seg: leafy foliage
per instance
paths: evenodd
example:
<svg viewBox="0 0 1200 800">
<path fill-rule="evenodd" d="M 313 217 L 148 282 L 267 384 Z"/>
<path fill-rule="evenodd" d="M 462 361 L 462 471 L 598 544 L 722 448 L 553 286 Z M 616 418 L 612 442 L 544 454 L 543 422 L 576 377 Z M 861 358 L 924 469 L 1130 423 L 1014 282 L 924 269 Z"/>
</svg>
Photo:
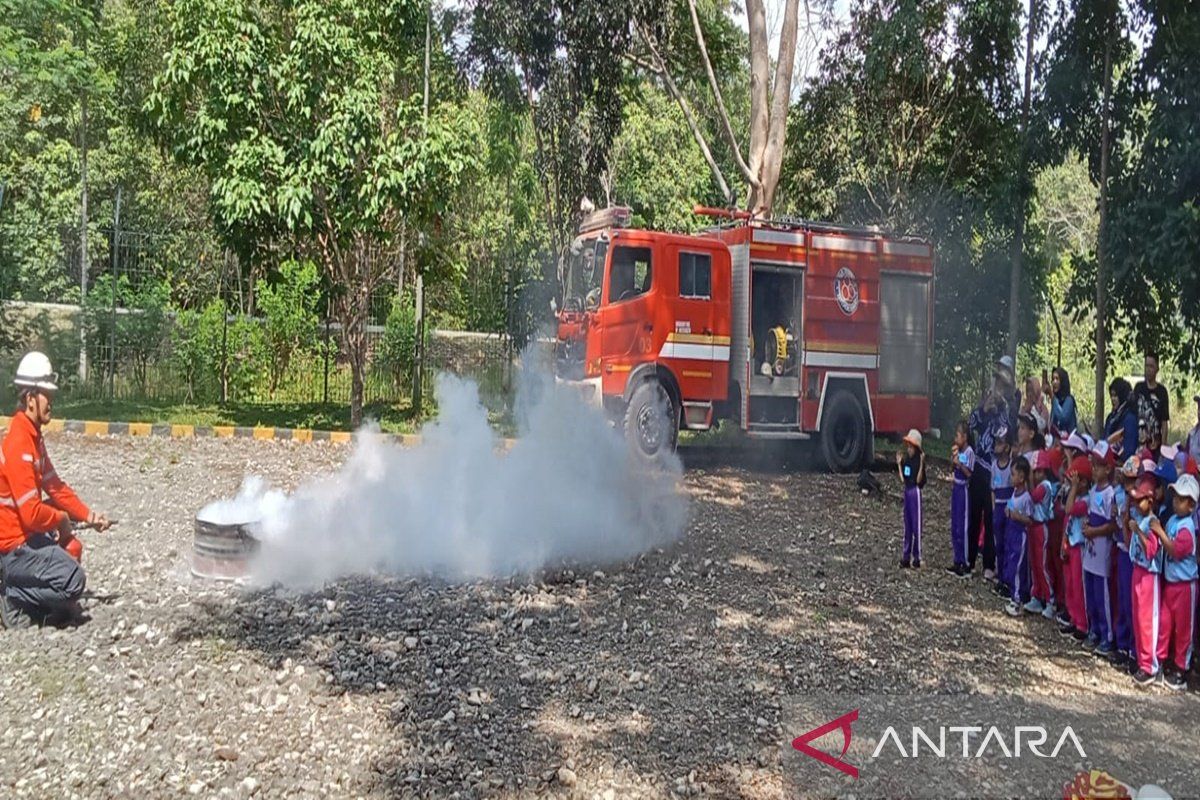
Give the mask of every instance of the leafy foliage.
<svg viewBox="0 0 1200 800">
<path fill-rule="evenodd" d="M 120 276 L 115 283 L 109 274 L 99 278 L 83 304 L 85 329 L 91 358 L 95 364 L 106 364 L 112 370 L 122 361 L 128 362 L 137 383 L 145 391 L 147 368 L 159 353 L 169 334 L 169 288 L 164 282 L 153 280 L 133 284 L 127 276 Z"/>
<path fill-rule="evenodd" d="M 255 285 L 258 308 L 264 318 L 263 330 L 266 348 L 269 355 L 270 392 L 273 396 L 296 351 L 312 347 L 315 343 L 318 323 L 319 281 L 316 266 L 310 261 L 289 260 L 282 264 L 274 282 L 261 280 Z"/>
<path fill-rule="evenodd" d="M 444 211 L 454 183 L 473 161 L 467 143 L 478 138 L 454 103 L 439 102 L 424 116 L 415 68 L 423 46 L 424 5 L 414 0 L 311 0 L 259 3 L 246 0 L 183 0 L 170 8 L 170 44 L 146 105 L 159 137 L 180 161 L 201 168 L 210 180 L 210 198 L 217 218 L 243 253 L 269 238 L 289 236 L 321 264 L 331 283 L 342 290 L 335 305 L 353 375 L 352 419 L 361 420 L 366 352 L 365 328 L 372 292 L 395 268 L 386 252 L 403 218 L 432 223 Z"/>
</svg>

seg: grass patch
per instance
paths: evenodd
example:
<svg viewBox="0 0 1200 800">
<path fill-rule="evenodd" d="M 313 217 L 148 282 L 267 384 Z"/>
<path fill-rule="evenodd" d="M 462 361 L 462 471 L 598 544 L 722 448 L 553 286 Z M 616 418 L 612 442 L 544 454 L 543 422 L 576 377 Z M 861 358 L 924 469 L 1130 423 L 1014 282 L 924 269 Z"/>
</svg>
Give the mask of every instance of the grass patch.
<svg viewBox="0 0 1200 800">
<path fill-rule="evenodd" d="M 309 428 L 319 430 L 351 430 L 349 406 L 319 403 L 227 404 L 196 404 L 125 400 L 59 400 L 54 407 L 54 415 L 63 419 L 73 419 L 180 424 L 203 426 L 224 425 L 251 427 Z M 364 417 L 377 421 L 382 431 L 394 433 L 414 433 L 422 422 L 435 414 L 437 410 L 427 407 L 419 419 L 408 404 L 385 405 L 373 404 L 365 408 Z"/>
</svg>

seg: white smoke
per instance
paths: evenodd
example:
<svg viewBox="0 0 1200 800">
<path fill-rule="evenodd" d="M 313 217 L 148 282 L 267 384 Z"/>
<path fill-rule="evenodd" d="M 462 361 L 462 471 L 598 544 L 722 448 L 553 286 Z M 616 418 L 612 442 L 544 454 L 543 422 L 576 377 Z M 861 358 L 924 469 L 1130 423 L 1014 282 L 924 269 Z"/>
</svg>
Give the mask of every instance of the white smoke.
<svg viewBox="0 0 1200 800">
<path fill-rule="evenodd" d="M 513 448 L 503 453 L 474 383 L 443 374 L 436 383 L 439 418 L 424 427 L 421 445 L 405 449 L 368 430 L 357 434 L 352 455 L 338 472 L 315 477 L 288 496 L 248 477 L 238 497 L 210 505 L 200 513 L 203 518 L 229 522 L 257 520 L 262 546 L 253 566 L 256 582 L 308 587 L 351 574 L 376 573 L 431 576 L 455 580 L 523 574 L 564 564 L 596 565 L 623 560 L 681 535 L 688 509 L 678 486 L 682 470 L 675 457 L 652 470 L 635 463 L 623 438 L 600 413 L 541 373 L 524 373 L 520 379 L 516 408 L 519 433 Z"/>
</svg>

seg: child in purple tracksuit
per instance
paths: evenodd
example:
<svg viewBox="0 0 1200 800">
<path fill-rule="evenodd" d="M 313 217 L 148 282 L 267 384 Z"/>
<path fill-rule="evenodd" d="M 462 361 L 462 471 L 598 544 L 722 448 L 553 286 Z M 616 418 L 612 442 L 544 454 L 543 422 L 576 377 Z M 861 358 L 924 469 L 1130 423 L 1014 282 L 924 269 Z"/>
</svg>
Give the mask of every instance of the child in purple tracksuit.
<svg viewBox="0 0 1200 800">
<path fill-rule="evenodd" d="M 1131 664 L 1136 664 L 1136 652 L 1134 646 L 1134 627 L 1132 604 L 1133 566 L 1129 546 L 1131 525 L 1137 525 L 1140 521 L 1138 512 L 1130 505 L 1129 491 L 1133 489 L 1142 466 L 1136 455 L 1131 455 L 1117 472 L 1117 479 L 1114 485 L 1114 499 L 1118 528 L 1114 536 L 1115 599 L 1114 612 L 1114 652 L 1110 657 L 1110 663 L 1119 669 L 1129 670 Z"/>
<path fill-rule="evenodd" d="M 902 557 L 899 565 L 904 568 L 921 566 L 921 539 L 923 532 L 923 516 L 921 492 L 925 482 L 925 455 L 922 449 L 922 437 L 919 431 L 912 429 L 904 438 L 904 452 L 897 451 L 896 457 L 899 473 L 904 489 L 903 503 L 904 535 Z"/>
<path fill-rule="evenodd" d="M 1030 600 L 1030 571 L 1027 554 L 1027 543 L 1028 527 L 1033 523 L 1034 503 L 1028 488 L 1031 472 L 1029 460 L 1020 455 L 1013 461 L 1011 472 L 1013 493 L 1006 506 L 1005 567 L 1002 579 L 1010 588 L 1010 598 L 1005 610 L 1011 616 L 1020 616 L 1023 605 Z"/>
<path fill-rule="evenodd" d="M 952 450 L 953 477 L 950 527 L 954 564 L 946 570 L 961 578 L 969 578 L 971 573 L 968 564 L 969 508 L 968 494 L 971 475 L 975 467 L 975 455 L 970 441 L 971 437 L 969 426 L 966 420 L 960 420 L 956 427 L 954 443 Z"/>
<path fill-rule="evenodd" d="M 1115 459 L 1105 440 L 1100 440 L 1093 447 L 1091 455 L 1094 484 L 1088 495 L 1087 501 L 1088 519 L 1082 531 L 1086 540 L 1083 551 L 1084 591 L 1090 633 L 1083 643 L 1084 648 L 1106 658 L 1112 654 L 1114 633 L 1109 577 L 1112 565 L 1112 536 L 1118 530 L 1115 492 L 1109 481 L 1111 472 L 1115 467 Z"/>
<path fill-rule="evenodd" d="M 998 594 L 1002 597 L 1008 597 L 1011 589 L 1004 580 L 1005 548 L 1005 537 L 1007 521 L 1007 504 L 1013 493 L 1011 473 L 1013 459 L 1011 450 L 1012 444 L 1011 434 L 1006 427 L 1002 427 L 997 431 L 994 444 L 995 457 L 991 473 L 991 486 L 993 497 L 993 526 L 995 555 L 998 577 L 996 588 Z"/>
</svg>

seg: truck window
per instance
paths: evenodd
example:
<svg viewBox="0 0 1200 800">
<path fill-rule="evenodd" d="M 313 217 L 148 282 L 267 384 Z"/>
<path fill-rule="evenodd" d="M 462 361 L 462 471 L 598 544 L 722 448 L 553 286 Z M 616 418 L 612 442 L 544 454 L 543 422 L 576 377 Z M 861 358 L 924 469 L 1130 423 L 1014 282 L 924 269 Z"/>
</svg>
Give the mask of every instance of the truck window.
<svg viewBox="0 0 1200 800">
<path fill-rule="evenodd" d="M 687 298 L 702 298 L 707 299 L 711 297 L 711 256 L 707 254 L 686 253 L 680 252 L 679 257 L 679 296 Z"/>
<path fill-rule="evenodd" d="M 618 246 L 613 249 L 612 255 L 609 294 L 609 303 L 619 302 L 638 296 L 649 291 L 652 281 L 651 248 Z"/>
</svg>

